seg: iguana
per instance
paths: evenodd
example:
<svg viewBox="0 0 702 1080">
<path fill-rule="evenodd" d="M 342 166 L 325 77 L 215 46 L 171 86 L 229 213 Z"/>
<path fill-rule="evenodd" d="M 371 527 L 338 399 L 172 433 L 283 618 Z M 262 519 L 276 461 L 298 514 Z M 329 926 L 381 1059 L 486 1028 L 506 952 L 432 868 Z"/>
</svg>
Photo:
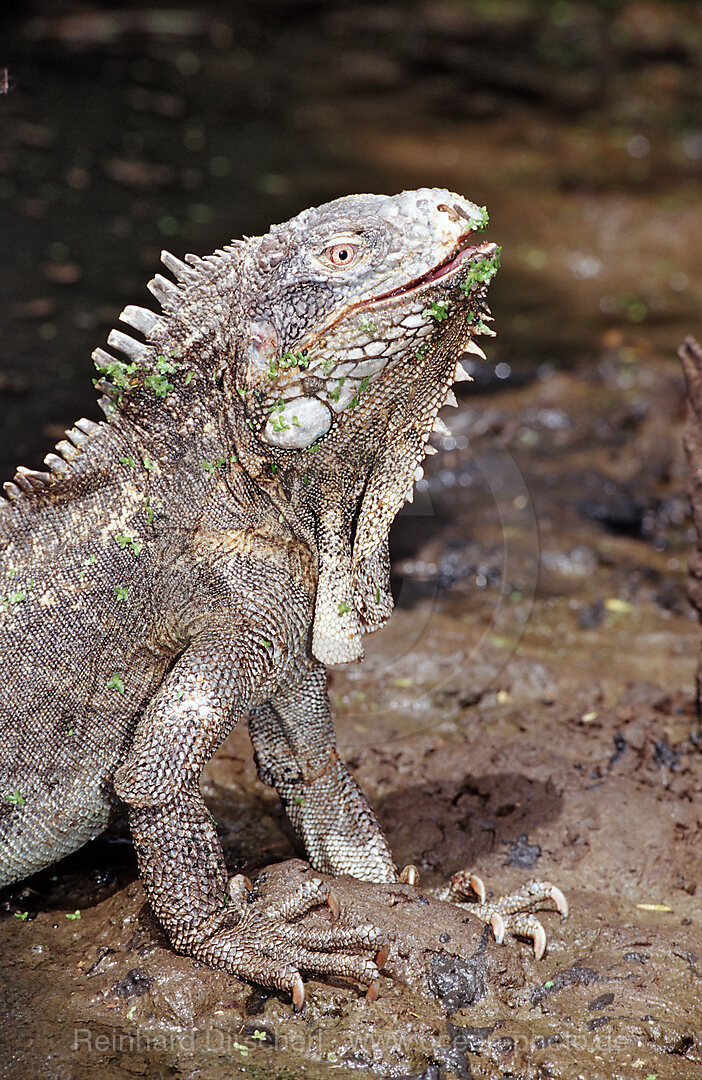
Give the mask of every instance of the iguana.
<svg viewBox="0 0 702 1080">
<path fill-rule="evenodd" d="M 483 355 L 473 338 L 490 332 L 485 288 L 499 266 L 499 248 L 473 236 L 487 224 L 486 210 L 447 190 L 423 189 L 393 196 L 353 195 L 301 213 L 291 221 L 202 257 L 161 255 L 176 284 L 159 274 L 148 284 L 162 311 L 127 306 L 119 318 L 145 340 L 112 330 L 106 343 L 122 357 L 95 350 L 104 422 L 79 420 L 47 458 L 45 473 L 19 467 L 0 509 L 2 556 L 0 610 L 0 886 L 38 871 L 101 833 L 115 809 L 126 804 L 143 886 L 175 949 L 256 983 L 290 989 L 296 1008 L 305 1000 L 300 971 L 355 977 L 374 995 L 388 946 L 373 928 L 330 919 L 326 932 L 310 931 L 298 917 L 322 902 L 335 907 L 333 893 L 314 875 L 278 908 L 265 907 L 242 875 L 229 879 L 216 829 L 197 785 L 202 768 L 239 720 L 248 717 L 258 772 L 276 790 L 314 869 L 383 883 L 399 879 L 389 848 L 369 804 L 337 754 L 323 666 L 361 659 L 363 635 L 383 625 L 392 610 L 387 537 L 391 521 L 412 492 L 432 432 L 446 430 L 437 415 L 465 374 L 457 357 L 466 350 Z M 534 938 L 536 952 L 544 951 L 543 929 L 527 911 L 548 896 L 565 912 L 562 894 L 548 883 L 531 883 L 514 898 L 470 907 L 502 934 L 505 927 Z M 459 873 L 445 896 L 484 891 L 478 878 Z"/>
</svg>

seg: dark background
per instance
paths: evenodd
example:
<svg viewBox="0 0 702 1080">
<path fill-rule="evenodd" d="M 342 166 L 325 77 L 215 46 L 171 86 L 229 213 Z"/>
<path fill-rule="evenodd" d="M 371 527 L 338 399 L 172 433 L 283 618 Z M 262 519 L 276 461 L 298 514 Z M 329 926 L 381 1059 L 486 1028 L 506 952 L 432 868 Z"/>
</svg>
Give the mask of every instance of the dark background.
<svg viewBox="0 0 702 1080">
<path fill-rule="evenodd" d="M 43 456 L 78 415 L 97 417 L 90 352 L 103 341 L 125 303 L 152 303 L 143 286 L 156 270 L 160 248 L 205 253 L 236 235 L 256 233 L 309 205 L 349 192 L 445 183 L 490 208 L 492 237 L 504 245 L 504 268 L 492 288 L 491 301 L 500 334 L 479 374 L 483 387 L 496 389 L 563 367 L 586 364 L 607 333 L 618 348 L 641 339 L 669 353 L 683 334 L 700 327 L 699 175 L 702 168 L 702 8 L 699 3 L 469 2 L 450 0 L 350 3 L 343 0 L 95 5 L 40 2 L 4 5 L 0 21 L 0 67 L 8 69 L 10 88 L 0 99 L 0 425 L 0 473 L 8 479 L 17 463 L 39 468 Z"/>
</svg>

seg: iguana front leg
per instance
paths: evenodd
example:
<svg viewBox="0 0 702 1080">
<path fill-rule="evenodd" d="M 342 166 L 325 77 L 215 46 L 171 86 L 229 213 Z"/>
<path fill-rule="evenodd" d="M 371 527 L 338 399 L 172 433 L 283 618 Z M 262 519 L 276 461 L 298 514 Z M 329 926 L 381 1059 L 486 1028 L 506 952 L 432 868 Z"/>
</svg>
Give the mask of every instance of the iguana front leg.
<svg viewBox="0 0 702 1080">
<path fill-rule="evenodd" d="M 372 957 L 384 962 L 381 937 L 371 926 L 347 926 L 331 920 L 326 930 L 310 930 L 295 921 L 309 909 L 330 900 L 329 888 L 314 877 L 277 908 L 249 897 L 245 879 L 237 877 L 230 882 L 214 824 L 197 787 L 201 770 L 242 714 L 267 692 L 274 677 L 274 662 L 260 634 L 244 622 L 202 632 L 187 648 L 139 723 L 129 757 L 115 775 L 115 791 L 129 806 L 129 819 L 138 858 L 140 873 L 149 901 L 175 948 L 208 964 L 256 982 L 290 990 L 297 1008 L 305 998 L 300 971 L 349 976 L 375 990 L 379 970 Z"/>
<path fill-rule="evenodd" d="M 263 781 L 275 787 L 293 827 L 300 838 L 313 868 L 327 873 L 352 875 L 360 879 L 381 882 L 397 881 L 397 876 L 389 847 L 367 799 L 337 754 L 334 728 L 326 690 L 326 673 L 322 664 L 315 664 L 302 682 L 252 710 L 249 725 L 259 775 Z"/>
<path fill-rule="evenodd" d="M 327 693 L 324 667 L 315 665 L 305 681 L 251 711 L 249 725 L 260 779 L 276 788 L 292 825 L 302 841 L 312 866 L 326 873 L 347 873 L 362 879 L 383 882 L 400 880 L 417 885 L 419 876 L 414 866 L 406 867 L 398 877 L 387 841 L 365 796 L 337 755 L 334 729 Z M 533 913 L 545 901 L 551 901 L 560 913 L 567 916 L 568 906 L 561 890 L 547 881 L 531 881 L 512 894 L 488 902 L 481 878 L 468 871 L 459 871 L 445 889 L 430 890 L 439 898 L 460 905 L 491 927 L 499 943 L 507 932 L 532 939 L 537 959 L 546 948 L 545 930 Z"/>
</svg>

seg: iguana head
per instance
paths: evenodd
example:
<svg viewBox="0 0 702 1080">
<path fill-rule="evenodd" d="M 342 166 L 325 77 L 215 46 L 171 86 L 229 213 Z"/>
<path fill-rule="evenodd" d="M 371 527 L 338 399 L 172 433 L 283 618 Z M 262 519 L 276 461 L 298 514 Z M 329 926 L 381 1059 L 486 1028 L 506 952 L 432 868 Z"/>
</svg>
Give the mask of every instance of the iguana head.
<svg viewBox="0 0 702 1080">
<path fill-rule="evenodd" d="M 322 443 L 348 412 L 370 408 L 374 396 L 388 404 L 394 387 L 404 398 L 420 380 L 434 343 L 461 328 L 466 341 L 478 327 L 477 316 L 484 298 L 485 285 L 499 265 L 496 245 L 476 241 L 475 234 L 487 225 L 487 212 L 460 196 L 442 189 L 423 189 L 394 196 L 354 195 L 306 211 L 247 246 L 239 272 L 248 306 L 242 323 L 244 334 L 236 370 L 236 383 L 253 429 L 267 446 L 284 450 L 306 450 Z"/>
<path fill-rule="evenodd" d="M 226 386 L 220 405 L 231 410 L 254 436 L 264 454 L 284 455 L 280 460 L 290 465 L 299 451 L 340 451 L 343 438 L 362 438 L 367 448 L 395 410 L 411 401 L 415 419 L 424 416 L 428 375 L 445 386 L 441 406 L 451 383 L 443 377 L 456 371 L 456 359 L 478 333 L 488 333 L 485 288 L 499 266 L 499 249 L 475 236 L 487 223 L 487 210 L 445 189 L 421 189 L 395 195 L 351 195 L 305 211 L 261 237 L 249 237 L 201 259 L 188 254 L 184 263 L 164 251 L 161 258 L 178 279 L 177 285 L 158 274 L 148 285 L 163 307 L 163 316 L 131 305 L 119 317 L 147 337 L 146 347 L 120 331 L 112 331 L 107 343 L 127 355 L 128 365 L 99 349 L 94 354 L 97 368 L 109 378 L 98 383 L 123 409 L 139 415 L 154 398 L 164 400 L 164 410 L 182 420 L 189 399 L 194 404 L 203 389 Z"/>
</svg>

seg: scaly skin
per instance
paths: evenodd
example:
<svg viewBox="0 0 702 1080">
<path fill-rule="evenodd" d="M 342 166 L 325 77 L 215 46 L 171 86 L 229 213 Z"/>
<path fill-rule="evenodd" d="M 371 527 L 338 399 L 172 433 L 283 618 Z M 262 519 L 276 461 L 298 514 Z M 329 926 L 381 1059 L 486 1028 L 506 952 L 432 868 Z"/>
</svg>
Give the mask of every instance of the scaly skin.
<svg viewBox="0 0 702 1080">
<path fill-rule="evenodd" d="M 164 263 L 179 279 L 177 286 L 158 276 L 149 284 L 164 314 L 128 307 L 120 318 L 143 334 L 145 345 L 114 331 L 107 343 L 126 354 L 123 361 L 96 349 L 106 423 L 77 422 L 42 474 L 19 468 L 0 512 L 4 596 L 0 594 L 0 886 L 43 868 L 99 834 L 120 802 L 126 803 L 142 879 L 151 904 L 176 949 L 242 977 L 291 990 L 298 1007 L 304 995 L 299 971 L 349 975 L 373 989 L 386 952 L 374 928 L 330 924 L 326 932 L 311 931 L 294 919 L 321 902 L 335 903 L 317 878 L 292 895 L 284 910 L 262 906 L 241 878 L 229 880 L 219 841 L 198 787 L 201 770 L 240 718 L 248 716 L 260 776 L 275 787 L 315 869 L 378 881 L 397 880 L 392 857 L 372 810 L 336 753 L 323 664 L 361 659 L 363 634 L 383 624 L 391 612 L 387 544 L 388 527 L 410 492 L 439 410 L 462 371 L 456 359 L 486 327 L 485 286 L 497 267 L 497 250 L 469 235 L 487 221 L 483 211 L 450 191 L 424 189 L 392 197 L 359 194 L 307 211 L 269 233 L 183 263 L 164 253 Z"/>
</svg>

